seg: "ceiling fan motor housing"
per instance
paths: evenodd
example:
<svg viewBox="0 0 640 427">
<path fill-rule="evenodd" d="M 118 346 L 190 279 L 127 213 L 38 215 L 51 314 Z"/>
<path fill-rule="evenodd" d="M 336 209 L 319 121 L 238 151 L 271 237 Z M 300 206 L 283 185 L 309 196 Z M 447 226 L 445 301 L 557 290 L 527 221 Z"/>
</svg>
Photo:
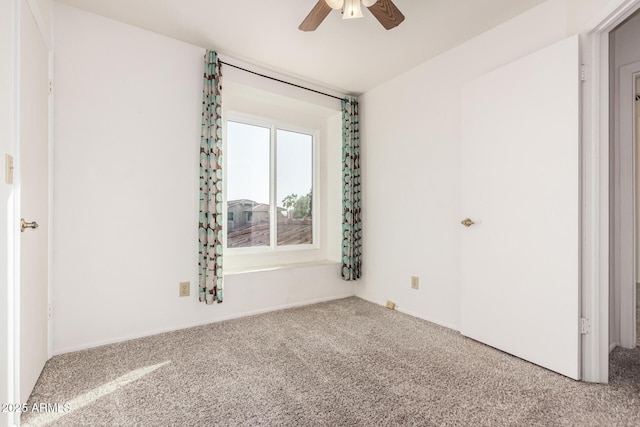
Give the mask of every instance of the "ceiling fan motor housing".
<svg viewBox="0 0 640 427">
<path fill-rule="evenodd" d="M 404 21 L 405 17 L 392 0 L 349 0 L 350 13 L 349 18 L 363 17 L 360 8 L 360 4 L 364 5 L 386 30 L 394 28 Z M 341 9 L 345 7 L 345 0 L 318 0 L 316 4 L 311 11 L 299 26 L 300 31 L 315 31 L 322 22 L 328 15 L 332 9 Z M 343 18 L 347 19 L 347 15 Z"/>
</svg>

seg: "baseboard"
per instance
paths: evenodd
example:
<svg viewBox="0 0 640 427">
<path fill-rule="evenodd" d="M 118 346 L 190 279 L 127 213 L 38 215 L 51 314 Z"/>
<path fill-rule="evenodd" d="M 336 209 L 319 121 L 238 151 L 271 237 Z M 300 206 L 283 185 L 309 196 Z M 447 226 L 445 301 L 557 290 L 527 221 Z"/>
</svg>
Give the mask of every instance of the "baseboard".
<svg viewBox="0 0 640 427">
<path fill-rule="evenodd" d="M 620 346 L 620 343 L 616 342 L 612 343 L 611 343 L 609 347 L 609 353 L 610 353 L 618 346 Z"/>
<path fill-rule="evenodd" d="M 396 305 L 395 310 L 401 313 L 417 318 L 424 320 L 437 325 L 445 327 L 454 331 L 459 332 L 461 327 L 434 318 L 413 312 L 405 309 Z M 384 306 L 386 304 L 378 304 Z"/>
<path fill-rule="evenodd" d="M 265 313 L 283 310 L 331 301 L 353 297 L 354 295 L 338 295 L 287 304 L 261 309 L 238 313 L 206 321 L 189 323 L 174 327 L 159 329 L 139 334 L 133 334 L 127 336 L 92 342 L 79 346 L 75 346 L 59 349 L 54 349 L 53 356 L 90 349 L 103 346 L 165 333 L 177 331 L 239 318 L 247 317 Z"/>
</svg>

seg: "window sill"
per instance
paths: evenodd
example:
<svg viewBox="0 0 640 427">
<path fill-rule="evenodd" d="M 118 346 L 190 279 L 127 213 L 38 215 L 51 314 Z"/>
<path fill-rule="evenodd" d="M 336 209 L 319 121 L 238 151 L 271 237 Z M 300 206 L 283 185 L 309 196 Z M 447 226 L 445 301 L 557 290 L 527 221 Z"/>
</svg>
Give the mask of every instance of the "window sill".
<svg viewBox="0 0 640 427">
<path fill-rule="evenodd" d="M 316 260 L 318 261 L 301 262 L 295 263 L 279 264 L 264 266 L 252 267 L 248 267 L 229 269 L 224 269 L 224 276 L 228 276 L 241 274 L 261 272 L 280 270 L 298 268 L 310 267 L 326 265 L 339 264 L 337 261 L 327 260 Z"/>
</svg>

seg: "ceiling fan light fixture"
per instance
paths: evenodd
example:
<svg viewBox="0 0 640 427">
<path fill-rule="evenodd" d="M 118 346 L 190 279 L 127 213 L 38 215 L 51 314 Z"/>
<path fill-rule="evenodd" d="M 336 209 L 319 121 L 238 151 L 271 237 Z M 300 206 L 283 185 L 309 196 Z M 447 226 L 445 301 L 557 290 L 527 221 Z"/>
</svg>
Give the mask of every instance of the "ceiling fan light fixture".
<svg viewBox="0 0 640 427">
<path fill-rule="evenodd" d="M 325 1 L 329 7 L 330 7 L 333 9 L 341 9 L 343 5 L 344 1 L 345 0 L 325 0 Z"/>
<path fill-rule="evenodd" d="M 338 10 L 342 9 L 343 19 L 350 19 L 363 17 L 362 10 L 362 5 L 368 8 L 368 10 L 386 30 L 390 30 L 396 27 L 405 20 L 405 17 L 392 0 L 317 0 L 315 5 L 299 26 L 299 30 L 307 32 L 315 31 L 318 27 L 331 12 L 334 9 Z"/>
<path fill-rule="evenodd" d="M 343 15 L 343 19 L 363 18 L 361 7 L 360 0 L 345 0 Z"/>
</svg>

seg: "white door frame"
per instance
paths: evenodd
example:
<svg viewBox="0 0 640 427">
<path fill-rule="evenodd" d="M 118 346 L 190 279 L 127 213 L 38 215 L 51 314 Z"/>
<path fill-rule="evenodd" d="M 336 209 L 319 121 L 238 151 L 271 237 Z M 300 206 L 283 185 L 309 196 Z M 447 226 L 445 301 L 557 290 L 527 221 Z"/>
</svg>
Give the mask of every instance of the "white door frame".
<svg viewBox="0 0 640 427">
<path fill-rule="evenodd" d="M 15 180 L 13 185 L 5 184 L 4 169 L 3 169 L 1 185 L 6 187 L 2 192 L 0 219 L 1 235 L 7 239 L 0 239 L 3 246 L 0 250 L 3 258 L 0 262 L 0 284 L 2 288 L 0 298 L 0 316 L 2 316 L 0 336 L 0 380 L 0 403 L 18 402 L 14 389 L 15 357 L 13 350 L 15 348 L 14 301 L 15 280 L 14 275 L 14 244 L 16 240 L 14 235 L 17 228 L 14 214 Z M 14 156 L 14 168 L 17 163 L 16 158 L 17 138 L 16 131 L 18 127 L 17 106 L 17 91 L 15 81 L 17 74 L 18 49 L 17 30 L 17 2 L 14 0 L 2 2 L 0 16 L 0 26 L 3 40 L 2 53 L 3 68 L 1 77 L 3 86 L 2 107 L 3 120 L 1 124 L 2 128 L 2 162 L 4 162 L 5 152 Z M 11 412 L 0 412 L 0 427 L 15 425 L 16 414 Z"/>
<path fill-rule="evenodd" d="M 640 5 L 640 0 L 617 0 L 608 3 L 590 25 L 590 29 L 583 38 L 583 59 L 586 74 L 583 91 L 582 133 L 582 208 L 581 212 L 582 234 L 582 316 L 590 320 L 590 333 L 583 335 L 582 346 L 583 364 L 582 380 L 593 382 L 608 383 L 609 340 L 609 157 L 609 32 L 631 15 Z"/>
<path fill-rule="evenodd" d="M 635 199 L 636 190 L 635 167 L 635 79 L 640 73 L 640 61 L 620 67 L 616 109 L 617 120 L 615 124 L 616 130 L 613 142 L 617 168 L 613 171 L 618 181 L 614 185 L 616 196 L 614 200 L 616 215 L 613 222 L 615 233 L 616 248 L 612 249 L 614 274 L 613 275 L 617 298 L 614 305 L 615 309 L 613 314 L 620 326 L 618 333 L 618 344 L 625 348 L 634 348 L 636 344 L 636 273 L 635 268 L 636 260 L 635 247 L 636 233 L 635 224 L 636 220 Z"/>
<path fill-rule="evenodd" d="M 12 293 L 13 335 L 12 340 L 13 350 L 13 389 L 14 399 L 19 402 L 20 390 L 20 291 L 20 231 L 18 223 L 21 217 L 20 182 L 21 173 L 20 164 L 20 125 L 21 121 L 20 112 L 20 72 L 21 50 L 21 14 L 22 4 L 20 0 L 11 0 L 14 4 L 15 39 L 14 70 L 14 133 L 14 185 L 13 208 L 13 252 L 12 256 L 13 282 L 9 285 L 14 287 Z M 20 425 L 20 414 L 12 414 L 14 425 Z"/>
</svg>

